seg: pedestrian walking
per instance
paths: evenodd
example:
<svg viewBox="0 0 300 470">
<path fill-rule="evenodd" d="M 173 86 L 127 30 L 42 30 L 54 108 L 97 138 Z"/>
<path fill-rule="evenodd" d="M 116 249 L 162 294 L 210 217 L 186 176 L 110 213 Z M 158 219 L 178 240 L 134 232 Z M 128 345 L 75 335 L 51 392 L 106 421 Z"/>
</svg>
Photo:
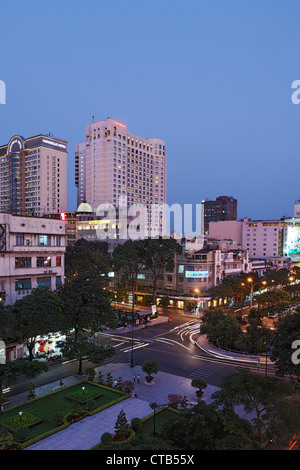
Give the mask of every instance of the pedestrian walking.
<svg viewBox="0 0 300 470">
<path fill-rule="evenodd" d="M 134 384 L 136 381 L 136 375 L 137 374 L 133 373 L 133 378 Z"/>
<path fill-rule="evenodd" d="M 137 383 L 141 382 L 140 381 L 140 376 L 141 375 L 137 374 Z"/>
<path fill-rule="evenodd" d="M 60 384 L 59 382 L 60 387 L 64 387 L 64 384 L 62 380 L 60 380 Z"/>
<path fill-rule="evenodd" d="M 117 388 L 118 382 L 116 379 L 114 382 L 114 387 Z"/>
</svg>

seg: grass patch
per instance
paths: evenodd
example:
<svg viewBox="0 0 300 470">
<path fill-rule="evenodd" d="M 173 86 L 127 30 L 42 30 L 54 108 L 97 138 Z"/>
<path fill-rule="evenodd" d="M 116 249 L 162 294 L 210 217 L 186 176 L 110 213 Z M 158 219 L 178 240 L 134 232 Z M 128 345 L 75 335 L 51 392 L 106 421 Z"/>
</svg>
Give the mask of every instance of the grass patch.
<svg viewBox="0 0 300 470">
<path fill-rule="evenodd" d="M 5 421 L 5 427 L 9 430 L 14 432 L 21 428 L 27 427 L 30 428 L 30 427 L 40 423 L 42 420 L 35 416 L 27 412 L 25 412 L 20 416 L 19 414 L 13 416 L 9 418 Z"/>
<path fill-rule="evenodd" d="M 93 399 L 95 400 L 101 397 L 102 395 L 103 394 L 98 391 L 92 390 L 90 388 L 86 388 L 83 392 L 83 390 L 79 390 L 75 391 L 67 396 L 68 399 L 76 401 L 82 404 L 86 403 L 89 400 Z"/>
<path fill-rule="evenodd" d="M 156 433 L 159 433 L 166 423 L 178 417 L 178 413 L 167 408 L 155 413 L 155 429 Z M 153 438 L 154 430 L 154 418 L 152 413 L 148 419 L 143 422 L 141 429 L 137 434 L 142 436 L 143 440 L 147 441 Z"/>
</svg>

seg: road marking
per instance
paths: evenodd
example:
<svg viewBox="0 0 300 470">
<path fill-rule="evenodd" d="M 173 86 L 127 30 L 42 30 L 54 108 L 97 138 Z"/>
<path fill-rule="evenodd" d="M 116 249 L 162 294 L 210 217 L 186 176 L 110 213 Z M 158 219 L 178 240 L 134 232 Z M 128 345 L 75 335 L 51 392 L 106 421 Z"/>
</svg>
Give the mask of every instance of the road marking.
<svg viewBox="0 0 300 470">
<path fill-rule="evenodd" d="M 133 350 L 148 346 L 151 343 L 144 343 L 146 344 L 141 344 L 136 346 L 123 349 L 120 350 L 124 352 L 125 352 L 125 353 L 130 351 Z"/>
<path fill-rule="evenodd" d="M 169 339 L 165 338 L 163 339 L 157 339 L 156 341 L 164 342 L 164 343 L 168 344 L 172 343 L 170 344 L 175 344 L 180 346 L 184 348 L 189 350 L 189 347 L 187 347 L 180 343 L 174 340 Z"/>
</svg>

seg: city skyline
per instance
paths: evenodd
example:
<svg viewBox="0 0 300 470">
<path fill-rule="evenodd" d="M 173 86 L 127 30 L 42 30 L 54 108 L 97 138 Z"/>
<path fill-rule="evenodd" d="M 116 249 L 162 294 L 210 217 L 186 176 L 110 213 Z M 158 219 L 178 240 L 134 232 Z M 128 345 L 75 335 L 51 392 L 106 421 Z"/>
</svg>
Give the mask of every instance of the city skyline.
<svg viewBox="0 0 300 470">
<path fill-rule="evenodd" d="M 71 15 L 68 6 L 52 1 L 51 9 L 35 1 L 28 2 L 32 8 L 17 1 L 17 15 L 10 4 L 2 7 L 3 29 L 6 45 L 1 52 L 1 80 L 6 84 L 6 103 L 0 106 L 0 137 L 3 144 L 14 135 L 34 135 L 51 133 L 68 142 L 68 210 L 76 210 L 75 163 L 75 144 L 84 140 L 84 125 L 95 117 L 96 121 L 111 117 L 127 124 L 128 130 L 137 134 L 164 140 L 168 151 L 167 186 L 167 204 L 199 204 L 207 197 L 212 200 L 221 195 L 232 196 L 238 200 L 238 218 L 269 219 L 293 215 L 293 204 L 300 196 L 297 184 L 298 152 L 297 139 L 300 108 L 292 102 L 292 83 L 299 78 L 296 54 L 298 49 L 297 18 L 300 6 L 292 4 L 294 8 L 257 1 L 247 5 L 231 0 L 225 4 L 220 1 L 191 1 L 183 8 L 180 2 L 153 2 L 148 6 L 132 1 L 128 6 L 116 1 L 113 6 L 94 2 L 88 11 L 81 2 L 73 2 Z M 9 37 L 10 20 L 13 16 L 15 24 L 14 37 Z M 18 73 L 19 68 L 32 71 L 26 75 Z M 26 35 L 21 33 L 26 23 Z"/>
</svg>

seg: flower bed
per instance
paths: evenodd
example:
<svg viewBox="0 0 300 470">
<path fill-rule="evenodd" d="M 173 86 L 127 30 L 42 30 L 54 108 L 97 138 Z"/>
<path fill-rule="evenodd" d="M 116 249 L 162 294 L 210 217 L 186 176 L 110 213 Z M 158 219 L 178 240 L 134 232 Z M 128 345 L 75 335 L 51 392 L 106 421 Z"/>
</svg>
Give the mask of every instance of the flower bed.
<svg viewBox="0 0 300 470">
<path fill-rule="evenodd" d="M 95 399 L 102 397 L 102 394 L 99 392 L 93 391 L 87 388 L 84 391 L 84 393 L 82 390 L 78 390 L 68 395 L 67 396 L 68 399 L 76 401 L 80 403 L 86 403 L 88 400 Z"/>
<path fill-rule="evenodd" d="M 23 412 L 21 417 L 18 413 L 18 415 L 15 415 L 5 421 L 5 427 L 13 432 L 21 428 L 27 427 L 29 428 L 33 426 L 42 422 L 42 419 L 39 418 L 27 412 Z"/>
</svg>

